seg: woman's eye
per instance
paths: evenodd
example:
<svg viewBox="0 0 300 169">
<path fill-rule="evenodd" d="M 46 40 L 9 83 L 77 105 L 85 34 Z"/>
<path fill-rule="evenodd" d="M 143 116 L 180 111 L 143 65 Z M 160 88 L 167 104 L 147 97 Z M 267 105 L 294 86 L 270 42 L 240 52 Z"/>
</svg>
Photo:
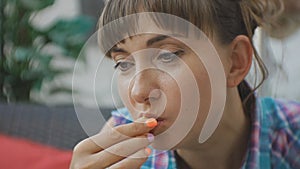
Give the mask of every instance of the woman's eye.
<svg viewBox="0 0 300 169">
<path fill-rule="evenodd" d="M 183 52 L 184 51 L 179 50 L 181 51 L 172 52 L 174 53 L 170 52 L 166 52 L 159 54 L 159 57 L 158 55 L 157 59 L 164 63 L 169 63 L 177 59 Z"/>
<path fill-rule="evenodd" d="M 134 63 L 127 61 L 118 61 L 114 67 L 116 69 L 117 68 L 124 72 L 125 71 L 129 70 L 130 68 L 134 66 Z"/>
</svg>

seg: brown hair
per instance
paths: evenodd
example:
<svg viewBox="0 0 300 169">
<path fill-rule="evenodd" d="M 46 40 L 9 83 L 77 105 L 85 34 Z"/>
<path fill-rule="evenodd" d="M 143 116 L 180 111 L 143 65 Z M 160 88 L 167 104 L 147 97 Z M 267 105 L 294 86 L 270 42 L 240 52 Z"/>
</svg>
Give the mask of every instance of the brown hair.
<svg viewBox="0 0 300 169">
<path fill-rule="evenodd" d="M 252 39 L 254 34 L 255 29 L 259 26 L 267 26 L 267 23 L 272 20 L 283 10 L 283 6 L 281 0 L 108 0 L 101 17 L 100 16 L 99 25 L 101 27 L 115 20 L 128 15 L 143 12 L 157 12 L 171 14 L 187 20 L 195 25 L 209 36 L 217 36 L 223 44 L 228 44 L 239 35 L 244 35 L 248 37 L 253 45 Z M 239 93 L 244 105 L 247 109 L 244 110 L 247 112 L 253 110 L 255 102 L 255 97 L 253 93 L 263 82 L 267 77 L 268 73 L 265 66 L 254 47 L 253 46 L 254 53 L 255 65 L 260 71 L 262 79 L 253 90 L 251 88 L 245 80 L 238 86 Z"/>
</svg>

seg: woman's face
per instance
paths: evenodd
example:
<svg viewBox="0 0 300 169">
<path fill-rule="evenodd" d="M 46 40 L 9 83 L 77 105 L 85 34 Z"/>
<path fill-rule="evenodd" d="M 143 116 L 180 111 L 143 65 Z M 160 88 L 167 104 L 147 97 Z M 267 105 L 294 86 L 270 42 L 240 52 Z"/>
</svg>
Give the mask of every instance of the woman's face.
<svg viewBox="0 0 300 169">
<path fill-rule="evenodd" d="M 211 98 L 211 88 L 208 74 L 203 64 L 199 58 L 190 48 L 180 41 L 170 37 L 166 36 L 151 34 L 144 34 L 131 37 L 126 39 L 114 47 L 111 51 L 111 55 L 116 64 L 116 68 L 118 72 L 118 87 L 121 98 L 124 104 L 128 109 L 134 119 L 144 116 L 158 119 L 158 126 L 151 131 L 154 135 L 158 135 L 166 131 L 169 127 L 173 125 L 177 118 L 181 109 L 184 117 L 192 117 L 190 107 L 182 104 L 184 98 L 187 104 L 195 104 L 194 100 L 186 97 L 182 97 L 182 92 L 195 92 L 189 83 L 181 83 L 188 81 L 187 78 L 194 78 L 199 92 L 199 106 L 198 115 L 192 129 L 184 140 L 197 140 L 202 127 L 207 115 L 209 109 Z M 215 43 L 215 46 L 218 52 L 224 53 L 223 48 Z M 221 57 L 223 64 L 226 63 L 226 59 Z M 183 122 L 181 125 L 190 125 Z M 174 132 L 169 135 L 176 134 Z"/>
</svg>

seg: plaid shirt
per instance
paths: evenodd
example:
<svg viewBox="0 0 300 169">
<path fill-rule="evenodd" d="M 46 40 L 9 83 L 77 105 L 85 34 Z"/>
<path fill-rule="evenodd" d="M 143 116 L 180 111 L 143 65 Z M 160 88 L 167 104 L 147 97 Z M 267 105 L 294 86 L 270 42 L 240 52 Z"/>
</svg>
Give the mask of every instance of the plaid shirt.
<svg viewBox="0 0 300 169">
<path fill-rule="evenodd" d="M 270 98 L 266 98 L 262 99 L 258 99 L 257 109 L 255 113 L 251 115 L 251 136 L 245 160 L 242 169 L 300 169 L 300 104 L 295 102 L 279 100 L 275 100 Z M 167 151 L 159 152 L 153 149 L 152 153 L 157 155 L 150 156 L 141 168 L 144 169 L 177 169 L 176 160 L 173 151 Z M 111 113 L 117 125 L 128 123 L 130 123 L 132 118 L 126 109 L 120 109 Z"/>
</svg>

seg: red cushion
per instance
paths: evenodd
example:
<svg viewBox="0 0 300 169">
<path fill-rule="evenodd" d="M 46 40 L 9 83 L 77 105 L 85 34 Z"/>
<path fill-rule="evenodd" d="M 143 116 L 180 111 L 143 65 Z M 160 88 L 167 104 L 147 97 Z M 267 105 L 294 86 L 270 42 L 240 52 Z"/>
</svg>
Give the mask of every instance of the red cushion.
<svg viewBox="0 0 300 169">
<path fill-rule="evenodd" d="M 33 142 L 28 140 L 20 139 L 15 138 L 3 135 L 0 135 L 0 168 L 7 169 L 68 169 L 72 155 L 72 151 L 65 151 L 54 148 Z"/>
</svg>

